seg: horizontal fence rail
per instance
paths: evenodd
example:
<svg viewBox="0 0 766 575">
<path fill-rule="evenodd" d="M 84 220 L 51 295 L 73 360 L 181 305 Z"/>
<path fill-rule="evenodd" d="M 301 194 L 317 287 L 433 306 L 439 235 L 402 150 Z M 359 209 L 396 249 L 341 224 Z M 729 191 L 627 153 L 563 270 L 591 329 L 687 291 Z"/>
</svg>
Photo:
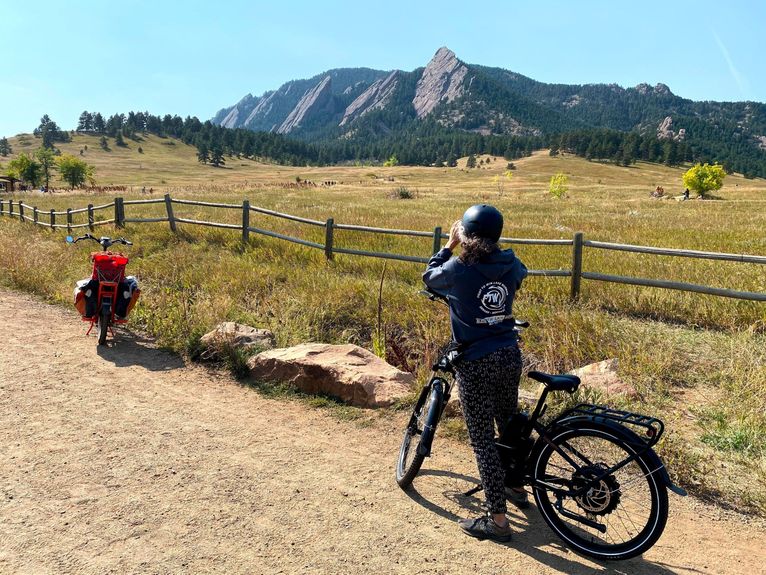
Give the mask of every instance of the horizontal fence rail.
<svg viewBox="0 0 766 575">
<path fill-rule="evenodd" d="M 394 260 L 422 264 L 428 263 L 430 257 L 371 251 L 335 246 L 335 230 L 432 239 L 430 256 L 440 250 L 442 240 L 448 238 L 440 226 L 431 231 L 395 229 L 336 223 L 333 217 L 323 221 L 283 213 L 250 205 L 248 200 L 235 204 L 176 199 L 167 194 L 162 198 L 127 200 L 117 196 L 111 203 L 62 211 L 44 210 L 13 199 L 0 200 L 0 216 L 7 216 L 55 230 L 65 228 L 69 231 L 86 227 L 92 231 L 98 226 L 114 224 L 118 229 L 127 224 L 168 223 L 173 232 L 177 232 L 177 224 L 196 225 L 241 231 L 243 242 L 249 242 L 249 234 L 253 233 L 324 251 L 328 260 L 332 260 L 335 254 L 343 254 Z M 582 279 L 587 280 L 684 291 L 766 303 L 766 293 L 745 291 L 666 280 L 605 274 L 582 270 L 584 249 L 610 250 L 645 254 L 753 264 L 766 264 L 766 256 L 710 252 L 693 250 L 644 246 L 588 240 L 579 231 L 570 239 L 500 238 L 500 243 L 505 244 L 571 247 L 572 269 L 528 270 L 529 276 L 570 278 L 570 297 L 574 300 L 579 297 Z M 324 228 L 324 244 L 253 226 L 250 222 L 251 213 L 261 214 L 312 226 Z M 241 223 L 235 224 L 194 219 L 177 216 L 172 206 L 192 206 L 241 211 Z M 150 217 L 125 217 L 125 206 L 139 206 L 164 203 L 165 215 Z M 97 221 L 94 213 L 101 210 L 113 210 L 114 217 Z M 73 223 L 73 216 L 87 213 L 87 223 Z"/>
<path fill-rule="evenodd" d="M 630 252 L 693 258 L 702 259 L 730 261 L 746 263 L 751 263 L 766 264 L 766 256 L 757 256 L 742 254 L 737 254 L 710 252 L 691 250 L 630 245 L 612 243 L 595 241 L 585 241 L 583 245 L 591 247 L 608 250 L 613 250 Z"/>
</svg>

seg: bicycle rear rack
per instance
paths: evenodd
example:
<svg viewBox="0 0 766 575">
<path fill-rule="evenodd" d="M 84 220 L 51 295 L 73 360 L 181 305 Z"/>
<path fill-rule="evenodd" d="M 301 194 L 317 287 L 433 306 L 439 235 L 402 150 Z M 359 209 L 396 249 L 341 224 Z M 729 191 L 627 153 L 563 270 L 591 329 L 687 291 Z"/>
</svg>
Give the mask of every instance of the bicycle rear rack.
<svg viewBox="0 0 766 575">
<path fill-rule="evenodd" d="M 581 415 L 604 419 L 617 422 L 621 424 L 641 428 L 642 433 L 638 433 L 639 437 L 651 447 L 657 443 L 664 431 L 664 423 L 655 417 L 609 408 L 605 406 L 582 403 L 566 411 L 559 416 L 556 420 L 562 420 L 569 417 Z"/>
</svg>

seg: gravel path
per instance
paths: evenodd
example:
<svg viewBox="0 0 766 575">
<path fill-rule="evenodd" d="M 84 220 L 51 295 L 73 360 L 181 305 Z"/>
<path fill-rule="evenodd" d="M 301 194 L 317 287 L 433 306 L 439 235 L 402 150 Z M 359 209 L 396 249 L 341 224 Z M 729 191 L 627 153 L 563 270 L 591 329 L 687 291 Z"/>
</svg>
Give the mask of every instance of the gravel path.
<svg viewBox="0 0 766 575">
<path fill-rule="evenodd" d="M 542 521 L 534 508 L 511 515 L 517 534 L 510 546 L 479 542 L 460 534 L 454 520 L 477 511 L 478 499 L 459 496 L 477 476 L 469 447 L 437 437 L 435 453 L 410 494 L 400 491 L 392 478 L 404 415 L 374 420 L 370 426 L 341 421 L 296 402 L 267 399 L 237 384 L 226 375 L 191 366 L 137 336 L 121 331 L 116 343 L 100 349 L 75 313 L 14 292 L 0 289 L 0 569 L 0 573 L 28 574 L 69 573 L 291 573 L 455 573 L 558 574 L 613 573 L 662 575 L 672 573 L 746 574 L 763 573 L 765 527 L 692 500 L 671 496 L 671 518 L 663 538 L 644 558 L 609 564 L 594 563 L 565 549 Z"/>
</svg>

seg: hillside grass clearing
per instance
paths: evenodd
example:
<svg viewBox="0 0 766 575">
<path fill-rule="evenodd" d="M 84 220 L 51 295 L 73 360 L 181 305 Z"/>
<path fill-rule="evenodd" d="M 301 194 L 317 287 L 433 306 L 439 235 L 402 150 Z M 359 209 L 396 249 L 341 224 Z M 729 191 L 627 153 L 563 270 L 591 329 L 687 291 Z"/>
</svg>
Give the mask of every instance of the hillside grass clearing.
<svg viewBox="0 0 766 575">
<path fill-rule="evenodd" d="M 575 231 L 583 231 L 587 239 L 726 252 L 766 254 L 766 182 L 729 176 L 718 201 L 650 200 L 654 187 L 680 188 L 681 169 L 646 164 L 625 168 L 539 153 L 515 162 L 516 170 L 501 191 L 493 180 L 507 165 L 501 157 L 489 162 L 489 169 L 382 167 L 291 168 L 254 163 L 225 170 L 198 164 L 189 149 L 180 160 L 181 142 L 169 147 L 150 135 L 141 146 L 168 184 L 154 188 L 180 198 L 236 203 L 247 197 L 251 204 L 320 220 L 430 231 L 438 224 L 445 229 L 472 203 L 493 202 L 508 218 L 504 236 L 570 239 Z M 693 491 L 750 511 L 766 513 L 766 312 L 763 304 L 665 290 L 583 281 L 581 302 L 569 303 L 567 278 L 529 278 L 518 298 L 514 314 L 533 323 L 523 339 L 528 366 L 561 372 L 614 356 L 620 360 L 620 376 L 637 387 L 639 400 L 618 405 L 661 416 L 669 427 L 661 449 L 675 478 Z M 339 255 L 329 263 L 321 252 L 252 234 L 249 246 L 242 246 L 238 232 L 180 225 L 174 236 L 166 224 L 129 225 L 119 233 L 134 241 L 129 270 L 140 277 L 144 294 L 130 322 L 156 336 L 163 345 L 181 351 L 192 349 L 200 335 L 223 319 L 272 329 L 281 347 L 307 341 L 352 342 L 371 349 L 377 310 L 377 287 L 385 263 L 379 260 Z M 69 306 L 73 283 L 88 273 L 88 247 L 65 245 L 63 235 L 0 218 L 0 281 Z M 450 334 L 445 312 L 419 296 L 421 266 L 389 261 L 384 284 L 383 313 L 389 362 L 416 370 L 422 382 L 429 361 Z M 584 270 L 683 281 L 753 291 L 766 291 L 766 268 L 757 265 L 585 250 Z M 432 240 L 336 231 L 336 246 L 428 256 Z M 570 268 L 571 247 L 521 246 L 514 249 L 530 269 Z M 15 194 L 29 204 L 58 209 L 108 201 L 113 196 L 74 192 L 41 196 L 38 192 Z M 156 180 L 131 180 L 144 172 L 127 163 L 122 172 L 106 159 L 101 167 L 91 159 L 100 182 L 134 186 L 126 198 L 146 198 L 138 190 Z M 251 225 L 323 243 L 323 229 L 254 214 Z M 241 214 L 233 210 L 176 206 L 176 216 L 236 223 Z M 558 201 L 547 194 L 548 179 L 559 171 L 569 175 L 569 197 Z M 127 216 L 162 214 L 165 206 L 126 206 Z M 318 182 L 317 188 L 290 188 L 297 177 Z M 411 199 L 391 194 L 402 185 L 413 192 Z M 165 162 L 162 147 L 175 150 Z M 459 435 L 460 423 L 447 424 Z M 591 392 L 587 399 L 604 400 Z M 322 181 L 339 182 L 323 188 Z"/>
</svg>

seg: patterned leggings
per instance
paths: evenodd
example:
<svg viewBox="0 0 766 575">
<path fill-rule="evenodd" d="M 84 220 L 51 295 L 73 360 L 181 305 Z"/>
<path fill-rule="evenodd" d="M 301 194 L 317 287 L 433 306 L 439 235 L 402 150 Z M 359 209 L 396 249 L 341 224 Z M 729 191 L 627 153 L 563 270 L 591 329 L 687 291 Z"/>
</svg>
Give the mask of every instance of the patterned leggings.
<svg viewBox="0 0 766 575">
<path fill-rule="evenodd" d="M 456 370 L 460 400 L 470 439 L 477 461 L 478 468 L 490 513 L 506 513 L 505 475 L 495 443 L 495 424 L 500 431 L 511 415 L 517 411 L 518 389 L 522 364 L 520 351 L 517 345 L 500 349 L 476 360 L 461 362 Z"/>
</svg>

